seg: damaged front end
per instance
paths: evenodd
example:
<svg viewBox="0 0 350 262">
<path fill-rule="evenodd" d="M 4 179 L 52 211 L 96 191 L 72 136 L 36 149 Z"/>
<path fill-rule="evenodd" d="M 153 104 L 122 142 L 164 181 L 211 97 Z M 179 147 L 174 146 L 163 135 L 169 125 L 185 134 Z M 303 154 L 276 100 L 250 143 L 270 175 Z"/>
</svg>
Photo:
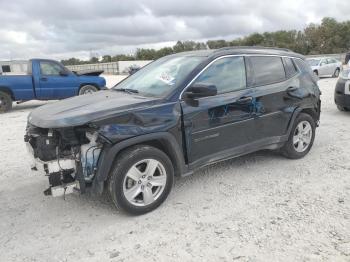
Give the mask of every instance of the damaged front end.
<svg viewBox="0 0 350 262">
<path fill-rule="evenodd" d="M 102 143 L 100 140 L 96 129 L 89 127 L 53 128 L 41 128 L 28 124 L 25 137 L 25 141 L 30 154 L 33 158 L 32 169 L 42 171 L 48 176 L 50 187 L 44 191 L 44 195 L 60 196 L 75 192 L 85 193 L 86 185 L 90 185 L 97 171 L 97 164 L 102 148 Z"/>
</svg>

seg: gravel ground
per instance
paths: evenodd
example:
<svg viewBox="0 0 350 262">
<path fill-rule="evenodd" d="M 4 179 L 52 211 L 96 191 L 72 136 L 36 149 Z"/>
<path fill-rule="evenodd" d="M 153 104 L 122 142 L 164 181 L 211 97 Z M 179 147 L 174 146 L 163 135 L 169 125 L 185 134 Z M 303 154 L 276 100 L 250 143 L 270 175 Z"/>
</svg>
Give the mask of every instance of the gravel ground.
<svg viewBox="0 0 350 262">
<path fill-rule="evenodd" d="M 241 157 L 200 170 L 190 177 L 177 179 L 174 188 L 167 201 L 154 212 L 138 217 L 131 217 L 117 211 L 108 200 L 87 195 L 68 195 L 66 199 L 45 197 L 42 192 L 49 185 L 46 177 L 30 170 L 29 161 L 23 140 L 26 118 L 31 109 L 46 102 L 30 102 L 16 106 L 12 112 L 0 115 L 0 132 L 1 136 L 0 157 L 0 245 L 1 261 L 172 261 L 350 261 L 350 113 L 339 112 L 333 102 L 333 91 L 337 79 L 324 79 L 319 81 L 322 91 L 323 110 L 313 149 L 306 157 L 300 160 L 288 160 L 269 151 L 260 152 Z"/>
</svg>

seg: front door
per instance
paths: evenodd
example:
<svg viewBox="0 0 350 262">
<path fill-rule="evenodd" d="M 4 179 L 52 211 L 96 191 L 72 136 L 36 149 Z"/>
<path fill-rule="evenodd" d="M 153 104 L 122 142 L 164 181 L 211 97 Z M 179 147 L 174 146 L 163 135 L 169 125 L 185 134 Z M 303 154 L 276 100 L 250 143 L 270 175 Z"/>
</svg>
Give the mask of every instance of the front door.
<svg viewBox="0 0 350 262">
<path fill-rule="evenodd" d="M 60 99 L 70 97 L 76 95 L 78 88 L 78 81 L 77 77 L 70 72 L 66 72 L 60 64 L 53 61 L 40 61 L 40 72 L 39 83 L 40 87 L 37 91 L 38 98 L 43 99 Z"/>
<path fill-rule="evenodd" d="M 320 76 L 329 75 L 329 66 L 326 58 L 325 58 L 321 60 L 319 69 L 318 70 L 318 75 Z"/>
<path fill-rule="evenodd" d="M 194 105 L 185 100 L 181 101 L 185 131 L 185 136 L 189 162 L 194 166 L 212 162 L 226 156 L 232 155 L 233 151 L 238 148 L 246 145 L 254 140 L 254 123 L 252 111 L 252 96 L 253 90 L 246 87 L 246 71 L 244 58 L 239 56 L 229 56 L 220 58 L 213 62 L 194 80 L 192 84 L 197 83 L 215 85 L 218 91 L 217 96 L 206 97 L 197 99 L 198 104 Z"/>
</svg>

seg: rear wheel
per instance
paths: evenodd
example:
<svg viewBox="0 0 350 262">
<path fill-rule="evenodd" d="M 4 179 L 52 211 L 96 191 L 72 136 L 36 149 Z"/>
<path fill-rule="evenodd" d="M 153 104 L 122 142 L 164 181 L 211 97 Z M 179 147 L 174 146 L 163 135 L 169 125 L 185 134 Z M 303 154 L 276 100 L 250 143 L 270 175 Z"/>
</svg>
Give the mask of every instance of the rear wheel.
<svg viewBox="0 0 350 262">
<path fill-rule="evenodd" d="M 86 86 L 82 86 L 79 91 L 79 95 L 90 94 L 91 94 L 98 91 L 98 88 L 92 85 L 84 85 Z"/>
<path fill-rule="evenodd" d="M 174 178 L 174 172 L 172 164 L 170 160 L 166 154 L 158 149 L 150 146 L 142 145 L 138 145 L 125 150 L 117 159 L 110 174 L 108 182 L 108 190 L 112 200 L 116 206 L 131 214 L 140 215 L 152 211 L 164 202 L 171 190 Z"/>
<path fill-rule="evenodd" d="M 12 106 L 12 102 L 13 102 L 11 97 L 8 93 L 1 91 L 0 92 L 0 113 L 3 113 L 8 111 L 11 110 Z"/>
<path fill-rule="evenodd" d="M 333 76 L 335 78 L 339 77 L 340 70 L 341 69 L 337 68 L 334 73 Z"/>
<path fill-rule="evenodd" d="M 304 113 L 300 113 L 297 117 L 295 121 L 291 132 L 288 140 L 285 144 L 282 149 L 282 154 L 288 158 L 294 159 L 298 159 L 304 157 L 310 150 L 313 144 L 315 136 L 315 131 L 316 125 L 314 119 L 309 115 Z"/>
</svg>

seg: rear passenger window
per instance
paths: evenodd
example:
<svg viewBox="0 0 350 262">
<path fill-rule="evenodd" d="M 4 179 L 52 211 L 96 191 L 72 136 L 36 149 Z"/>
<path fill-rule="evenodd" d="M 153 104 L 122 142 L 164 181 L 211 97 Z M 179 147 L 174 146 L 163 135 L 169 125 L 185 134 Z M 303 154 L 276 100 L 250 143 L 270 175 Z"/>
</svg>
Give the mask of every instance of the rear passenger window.
<svg viewBox="0 0 350 262">
<path fill-rule="evenodd" d="M 254 72 L 255 86 L 267 85 L 283 81 L 287 78 L 286 77 L 281 57 L 267 56 L 257 56 L 255 57 L 250 57 L 250 64 Z"/>
<path fill-rule="evenodd" d="M 313 79 L 313 81 L 317 82 L 318 79 L 313 72 L 309 64 L 304 61 L 305 60 L 299 59 L 293 59 L 294 62 L 297 66 L 301 72 L 306 73 Z"/>
<path fill-rule="evenodd" d="M 289 78 L 293 76 L 297 73 L 297 70 L 291 58 L 284 57 L 283 60 L 286 74 L 287 78 Z"/>
<path fill-rule="evenodd" d="M 216 86 L 218 94 L 223 93 L 230 92 L 246 88 L 246 78 L 244 58 L 242 57 L 227 57 L 219 59 L 209 66 L 195 81 L 195 83 L 212 84 Z"/>
</svg>

